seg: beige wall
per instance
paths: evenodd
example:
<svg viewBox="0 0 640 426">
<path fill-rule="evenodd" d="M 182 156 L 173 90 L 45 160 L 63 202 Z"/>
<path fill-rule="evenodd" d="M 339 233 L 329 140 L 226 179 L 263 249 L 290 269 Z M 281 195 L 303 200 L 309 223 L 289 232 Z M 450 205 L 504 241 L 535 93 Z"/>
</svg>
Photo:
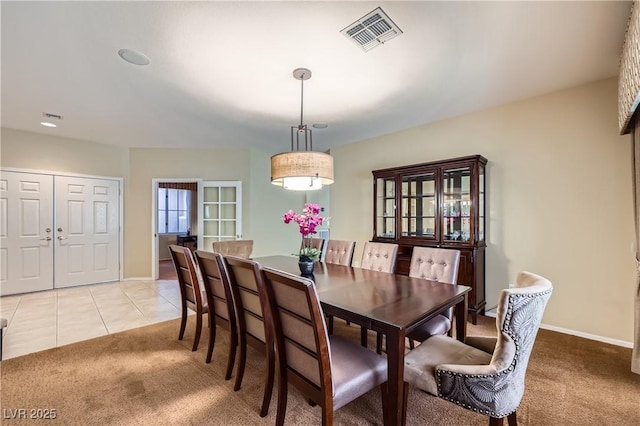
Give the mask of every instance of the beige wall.
<svg viewBox="0 0 640 426">
<path fill-rule="evenodd" d="M 5 167 L 44 171 L 126 178 L 128 171 L 128 149 L 84 141 L 10 129 L 2 127 L 0 142 L 0 166 Z"/>
<path fill-rule="evenodd" d="M 289 255 L 299 249 L 302 240 L 297 227 L 293 224 L 284 224 L 281 218 L 284 213 L 290 209 L 300 212 L 304 202 L 305 193 L 285 190 L 270 183 L 270 156 L 254 149 L 251 156 L 251 195 L 248 208 L 243 209 L 249 217 L 251 231 L 250 234 L 245 234 L 245 238 L 254 238 L 254 245 L 253 256 L 257 257 L 277 254 L 284 255 Z"/>
<path fill-rule="evenodd" d="M 243 181 L 243 203 L 247 205 L 251 192 L 249 183 L 250 175 L 250 159 L 248 150 L 223 149 L 163 149 L 131 148 L 130 153 L 130 176 L 125 204 L 125 277 L 151 277 L 152 233 L 151 227 L 152 209 L 152 178 L 201 178 L 205 180 Z M 250 232 L 250 222 L 243 216 L 243 233 Z"/>
<path fill-rule="evenodd" d="M 527 270 L 546 276 L 554 283 L 555 288 L 544 317 L 544 324 L 630 343 L 633 333 L 633 315 L 634 273 L 630 138 L 617 135 L 617 79 L 611 79 L 532 99 L 459 117 L 333 149 L 336 182 L 331 188 L 332 238 L 357 239 L 360 248 L 372 235 L 372 169 L 424 162 L 480 153 L 488 159 L 488 236 L 486 282 L 488 308 L 496 306 L 499 291 L 513 281 L 518 271 Z M 360 259 L 359 250 L 353 259 Z"/>
</svg>

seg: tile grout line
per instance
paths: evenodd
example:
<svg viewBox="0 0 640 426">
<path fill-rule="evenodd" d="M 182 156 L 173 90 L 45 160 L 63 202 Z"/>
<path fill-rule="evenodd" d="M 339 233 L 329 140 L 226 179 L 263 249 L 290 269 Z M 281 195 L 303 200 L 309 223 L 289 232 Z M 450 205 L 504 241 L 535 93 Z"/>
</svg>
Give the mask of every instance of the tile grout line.
<svg viewBox="0 0 640 426">
<path fill-rule="evenodd" d="M 89 292 L 91 296 L 92 300 L 100 318 L 105 329 L 106 330 L 107 334 L 110 334 L 102 313 L 95 298 L 92 288 L 89 288 Z"/>
<path fill-rule="evenodd" d="M 147 317 L 144 313 L 139 307 L 136 303 L 123 288 L 119 285 L 120 290 L 122 291 L 125 296 L 129 299 L 136 309 L 148 323 L 147 325 L 152 324 L 152 323 Z"/>
</svg>

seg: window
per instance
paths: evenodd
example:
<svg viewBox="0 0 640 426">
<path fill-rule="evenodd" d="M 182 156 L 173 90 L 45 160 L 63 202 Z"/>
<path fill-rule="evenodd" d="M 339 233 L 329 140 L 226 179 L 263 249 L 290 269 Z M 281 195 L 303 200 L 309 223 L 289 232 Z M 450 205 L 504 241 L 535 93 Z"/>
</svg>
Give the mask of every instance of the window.
<svg viewBox="0 0 640 426">
<path fill-rule="evenodd" d="M 187 190 L 166 188 L 158 188 L 158 234 L 186 233 L 190 228 L 190 219 L 191 191 Z"/>
</svg>

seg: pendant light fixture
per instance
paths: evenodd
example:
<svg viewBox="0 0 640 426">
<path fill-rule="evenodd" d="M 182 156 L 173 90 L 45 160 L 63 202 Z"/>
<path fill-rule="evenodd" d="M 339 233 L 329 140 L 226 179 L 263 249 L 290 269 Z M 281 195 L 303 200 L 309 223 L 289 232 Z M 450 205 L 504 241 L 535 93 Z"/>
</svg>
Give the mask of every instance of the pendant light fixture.
<svg viewBox="0 0 640 426">
<path fill-rule="evenodd" d="M 321 189 L 323 185 L 333 184 L 333 159 L 329 154 L 312 151 L 312 132 L 303 121 L 304 81 L 310 79 L 311 71 L 305 68 L 298 68 L 293 71 L 294 78 L 301 81 L 301 102 L 300 125 L 291 127 L 291 151 L 277 154 L 271 157 L 271 183 L 289 190 L 304 191 Z"/>
</svg>

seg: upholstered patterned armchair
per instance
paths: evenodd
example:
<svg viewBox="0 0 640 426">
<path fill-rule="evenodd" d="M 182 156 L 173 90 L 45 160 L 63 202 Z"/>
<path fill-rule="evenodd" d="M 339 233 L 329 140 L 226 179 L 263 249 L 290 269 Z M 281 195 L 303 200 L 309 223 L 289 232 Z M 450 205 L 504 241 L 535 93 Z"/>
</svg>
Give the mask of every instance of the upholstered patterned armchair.
<svg viewBox="0 0 640 426">
<path fill-rule="evenodd" d="M 498 333 L 497 338 L 470 337 L 463 343 L 443 335 L 432 336 L 408 354 L 405 359 L 405 395 L 411 385 L 470 410 L 490 416 L 490 425 L 501 424 L 504 417 L 508 417 L 509 425 L 516 425 L 516 411 L 523 397 L 525 374 L 529 359 L 546 304 L 552 294 L 552 283 L 545 278 L 528 272 L 520 272 L 514 288 L 502 290 L 498 303 L 496 323 Z"/>
</svg>

